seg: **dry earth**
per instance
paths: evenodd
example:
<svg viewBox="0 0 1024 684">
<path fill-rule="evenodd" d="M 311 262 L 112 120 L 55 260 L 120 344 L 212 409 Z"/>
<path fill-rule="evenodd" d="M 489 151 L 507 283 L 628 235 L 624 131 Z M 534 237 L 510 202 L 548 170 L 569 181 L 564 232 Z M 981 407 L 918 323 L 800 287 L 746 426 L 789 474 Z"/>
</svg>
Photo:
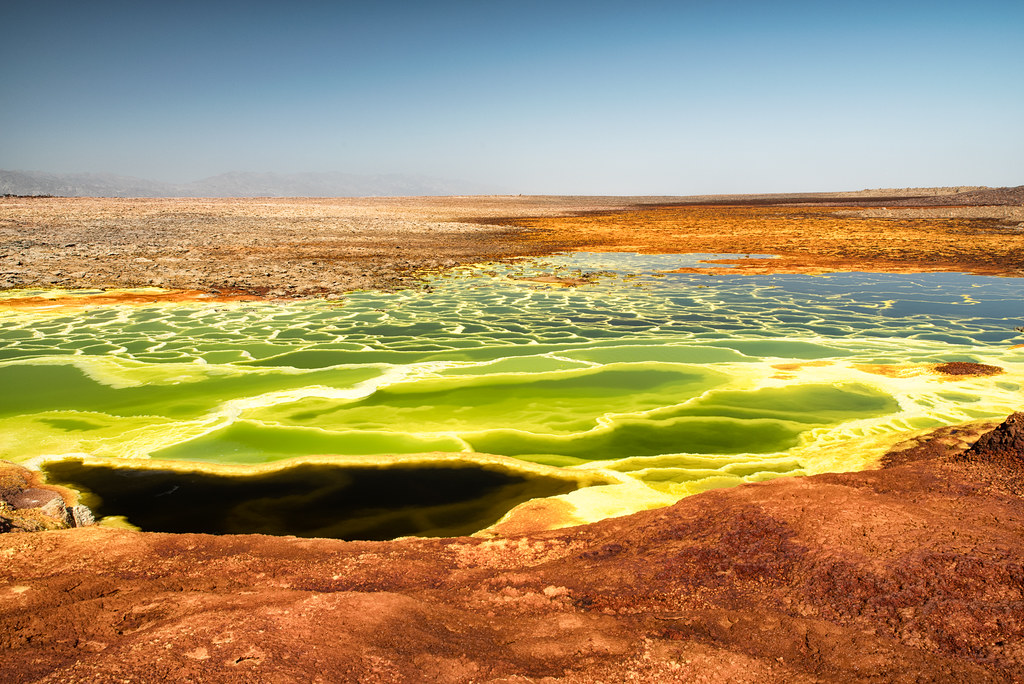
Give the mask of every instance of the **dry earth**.
<svg viewBox="0 0 1024 684">
<path fill-rule="evenodd" d="M 992 217 L 1024 210 L 1024 192 L 1015 188 L 954 193 L 941 189 L 721 197 L 461 197 L 334 199 L 194 199 L 0 198 L 0 288 L 116 288 L 150 286 L 224 294 L 286 297 L 337 296 L 356 288 L 390 289 L 420 285 L 420 274 L 469 263 L 572 250 L 604 251 L 771 253 L 782 257 L 771 264 L 739 262 L 749 272 L 969 270 L 979 273 L 1018 275 L 1024 271 L 1024 233 L 1017 219 Z M 941 202 L 945 206 L 920 209 L 905 208 L 906 202 Z M 905 217 L 900 212 L 942 212 L 942 216 Z M 974 206 L 987 197 L 992 205 Z"/>
<path fill-rule="evenodd" d="M 1007 204 L 985 206 L 957 205 L 957 195 L 944 197 L 942 207 L 911 208 L 903 206 L 908 200 L 899 200 L 900 208 L 876 207 L 879 197 L 864 196 L 861 203 L 842 205 L 854 198 L 789 197 L 785 203 L 736 199 L 727 204 L 708 202 L 679 203 L 624 211 L 593 212 L 585 215 L 509 219 L 503 223 L 529 228 L 523 239 L 560 242 L 580 251 L 621 251 L 651 253 L 689 253 L 774 254 L 778 259 L 729 259 L 718 261 L 735 273 L 820 273 L 834 271 L 906 272 L 965 271 L 977 274 L 1013 276 L 1024 276 L 1024 186 L 986 195 Z M 978 192 L 962 193 L 977 202 Z M 712 274 L 718 269 L 699 269 Z"/>
<path fill-rule="evenodd" d="M 634 198 L 481 197 L 459 198 L 297 199 L 141 199 L 0 197 L 0 288 L 117 288 L 149 286 L 232 294 L 245 293 L 280 297 L 335 296 L 354 289 L 391 289 L 418 285 L 421 273 L 469 263 L 548 253 L 566 246 L 539 237 L 524 244 L 520 229 L 466 222 L 470 218 L 557 214 L 570 211 L 621 208 L 638 201 Z"/>
<path fill-rule="evenodd" d="M 575 528 L 492 538 L 406 539 L 377 543 L 246 536 L 170 535 L 95 528 L 0 534 L 0 682 L 336 682 L 618 682 L 1021 681 L 1024 669 L 1024 416 L 1016 414 L 992 436 L 976 440 L 993 425 L 975 424 L 940 430 L 891 453 L 877 471 L 778 480 L 699 494 L 671 507 Z M 941 198 L 942 208 L 986 201 L 975 187 L 962 193 L 938 190 L 716 199 L 668 198 L 501 198 L 378 200 L 120 200 L 0 199 L 0 287 L 99 287 L 155 284 L 226 293 L 335 294 L 353 287 L 415 285 L 417 269 L 567 249 L 635 249 L 644 251 L 774 253 L 773 270 L 958 270 L 1019 276 L 1024 268 L 1021 231 L 997 218 L 884 218 L 850 213 Z M 20 518 L 2 509 L 12 528 L 49 527 L 27 513 Z M 43 484 L 21 479 L 45 505 L 56 500 Z M 1005 189 L 1003 205 L 1021 205 L 1018 189 Z M 660 206 L 623 210 L 641 201 Z"/>
<path fill-rule="evenodd" d="M 6 682 L 578 682 L 1009 682 L 1024 678 L 1024 501 L 1021 497 L 1024 414 L 1015 414 L 998 432 L 965 451 L 991 424 L 944 429 L 889 454 L 882 470 L 779 480 L 699 494 L 671 507 L 565 530 L 499 538 L 407 539 L 378 543 L 243 536 L 170 535 L 98 528 L 0 535 L 0 672 Z"/>
</svg>

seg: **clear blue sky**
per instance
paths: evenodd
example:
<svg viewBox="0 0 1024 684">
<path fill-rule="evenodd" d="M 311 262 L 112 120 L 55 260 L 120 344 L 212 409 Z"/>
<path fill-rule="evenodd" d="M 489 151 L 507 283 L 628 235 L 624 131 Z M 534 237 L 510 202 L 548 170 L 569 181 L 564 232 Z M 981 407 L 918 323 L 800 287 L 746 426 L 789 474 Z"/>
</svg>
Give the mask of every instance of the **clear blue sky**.
<svg viewBox="0 0 1024 684">
<path fill-rule="evenodd" d="M 411 173 L 470 180 L 512 193 L 641 194 L 823 190 L 895 186 L 1024 183 L 1024 1 L 963 2 L 754 2 L 745 0 L 688 2 L 478 1 L 412 2 L 150 2 L 33 0 L 7 4 L 0 15 L 0 168 L 62 172 L 91 170 L 180 182 L 228 171 Z"/>
</svg>

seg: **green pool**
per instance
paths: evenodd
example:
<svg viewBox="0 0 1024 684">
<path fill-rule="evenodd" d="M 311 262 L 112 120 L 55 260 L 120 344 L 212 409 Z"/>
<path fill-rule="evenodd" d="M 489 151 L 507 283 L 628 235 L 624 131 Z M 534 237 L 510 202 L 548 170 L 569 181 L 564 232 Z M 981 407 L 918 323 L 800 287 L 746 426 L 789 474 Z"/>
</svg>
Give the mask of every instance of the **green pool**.
<svg viewBox="0 0 1024 684">
<path fill-rule="evenodd" d="M 714 255 L 575 254 L 511 265 L 486 265 L 432 278 L 425 291 L 356 292 L 339 301 L 101 306 L 73 309 L 58 306 L 62 292 L 4 292 L 0 298 L 53 295 L 54 309 L 0 312 L 0 458 L 41 465 L 71 458 L 251 465 L 327 455 L 342 463 L 429 462 L 431 453 L 457 454 L 469 464 L 487 453 L 554 472 L 587 472 L 599 485 L 557 495 L 576 504 L 581 518 L 590 519 L 662 504 L 705 489 L 782 476 L 861 468 L 905 431 L 1005 415 L 1019 408 L 1024 372 L 1024 336 L 1014 329 L 1024 323 L 1024 288 L 1019 280 L 953 274 L 889 275 L 851 273 L 826 276 L 731 276 L 666 273 Z M 928 372 L 929 363 L 971 361 L 1002 367 L 1001 375 L 947 379 Z M 590 283 L 573 288 L 522 280 L 539 274 L 589 278 Z"/>
</svg>

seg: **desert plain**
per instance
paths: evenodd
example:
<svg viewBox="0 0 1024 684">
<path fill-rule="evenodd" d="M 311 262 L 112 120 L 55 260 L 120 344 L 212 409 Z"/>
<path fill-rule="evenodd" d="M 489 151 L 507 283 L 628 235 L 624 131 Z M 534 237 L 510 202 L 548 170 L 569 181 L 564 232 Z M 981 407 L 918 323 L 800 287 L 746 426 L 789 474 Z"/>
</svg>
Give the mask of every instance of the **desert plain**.
<svg viewBox="0 0 1024 684">
<path fill-rule="evenodd" d="M 167 534 L 94 526 L 59 529 L 38 505 L 59 496 L 70 507 L 75 494 L 38 480 L 38 473 L 7 464 L 0 494 L 5 498 L 0 539 L 0 680 L 17 682 L 210 681 L 508 682 L 1015 681 L 1024 677 L 1024 418 L 1016 413 L 1003 421 L 984 420 L 907 433 L 867 470 L 770 480 L 696 494 L 669 506 L 579 526 L 560 527 L 558 505 L 529 501 L 482 535 L 369 542 L 248 535 Z M 741 255 L 717 265 L 731 273 L 776 274 L 961 272 L 1015 278 L 1024 275 L 1024 188 L 958 188 L 779 195 L 675 198 L 519 197 L 205 200 L 185 199 L 0 198 L 0 288 L 39 290 L 39 296 L 0 300 L 0 308 L 81 307 L 105 296 L 52 298 L 50 290 L 109 289 L 114 304 L 340 297 L 354 290 L 428 287 L 423 276 L 463 265 L 577 251 L 663 254 L 726 253 Z M 999 370 L 963 363 L 935 370 L 953 377 Z M 575 287 L 582 283 L 554 278 L 549 285 Z"/>
<path fill-rule="evenodd" d="M 510 197 L 155 199 L 0 197 L 0 288 L 157 287 L 180 290 L 286 297 L 331 296 L 362 288 L 392 288 L 416 285 L 418 274 L 465 264 L 570 251 L 633 251 L 651 253 L 770 253 L 782 257 L 765 268 L 778 272 L 963 270 L 987 274 L 1020 275 L 1024 270 L 1018 237 L 1024 214 L 1020 190 L 930 190 L 759 196 L 643 197 Z"/>
</svg>

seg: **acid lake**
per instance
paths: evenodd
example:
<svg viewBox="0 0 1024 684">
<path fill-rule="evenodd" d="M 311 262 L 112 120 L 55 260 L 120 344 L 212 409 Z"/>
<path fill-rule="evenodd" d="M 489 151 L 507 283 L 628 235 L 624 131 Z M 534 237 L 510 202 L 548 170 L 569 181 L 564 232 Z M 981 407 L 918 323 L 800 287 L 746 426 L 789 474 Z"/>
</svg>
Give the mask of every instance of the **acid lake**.
<svg viewBox="0 0 1024 684">
<path fill-rule="evenodd" d="M 273 533 L 377 540 L 405 534 L 469 534 L 493 523 L 515 505 L 540 497 L 559 497 L 572 505 L 580 522 L 662 505 L 707 489 L 779 477 L 864 468 L 910 431 L 1005 415 L 1019 408 L 1024 374 L 1023 288 L 1019 280 L 950 273 L 910 275 L 847 273 L 818 276 L 729 276 L 668 272 L 725 255 L 574 254 L 513 264 L 492 264 L 432 277 L 426 291 L 354 292 L 339 301 L 62 306 L 60 298 L 89 291 L 0 293 L 0 302 L 21 297 L 53 297 L 54 306 L 26 310 L 0 307 L 0 458 L 29 464 L 82 491 L 97 513 L 152 530 Z M 954 360 L 1000 366 L 999 375 L 943 377 L 932 366 Z M 577 286 L 528 280 L 539 275 L 588 281 Z"/>
</svg>

